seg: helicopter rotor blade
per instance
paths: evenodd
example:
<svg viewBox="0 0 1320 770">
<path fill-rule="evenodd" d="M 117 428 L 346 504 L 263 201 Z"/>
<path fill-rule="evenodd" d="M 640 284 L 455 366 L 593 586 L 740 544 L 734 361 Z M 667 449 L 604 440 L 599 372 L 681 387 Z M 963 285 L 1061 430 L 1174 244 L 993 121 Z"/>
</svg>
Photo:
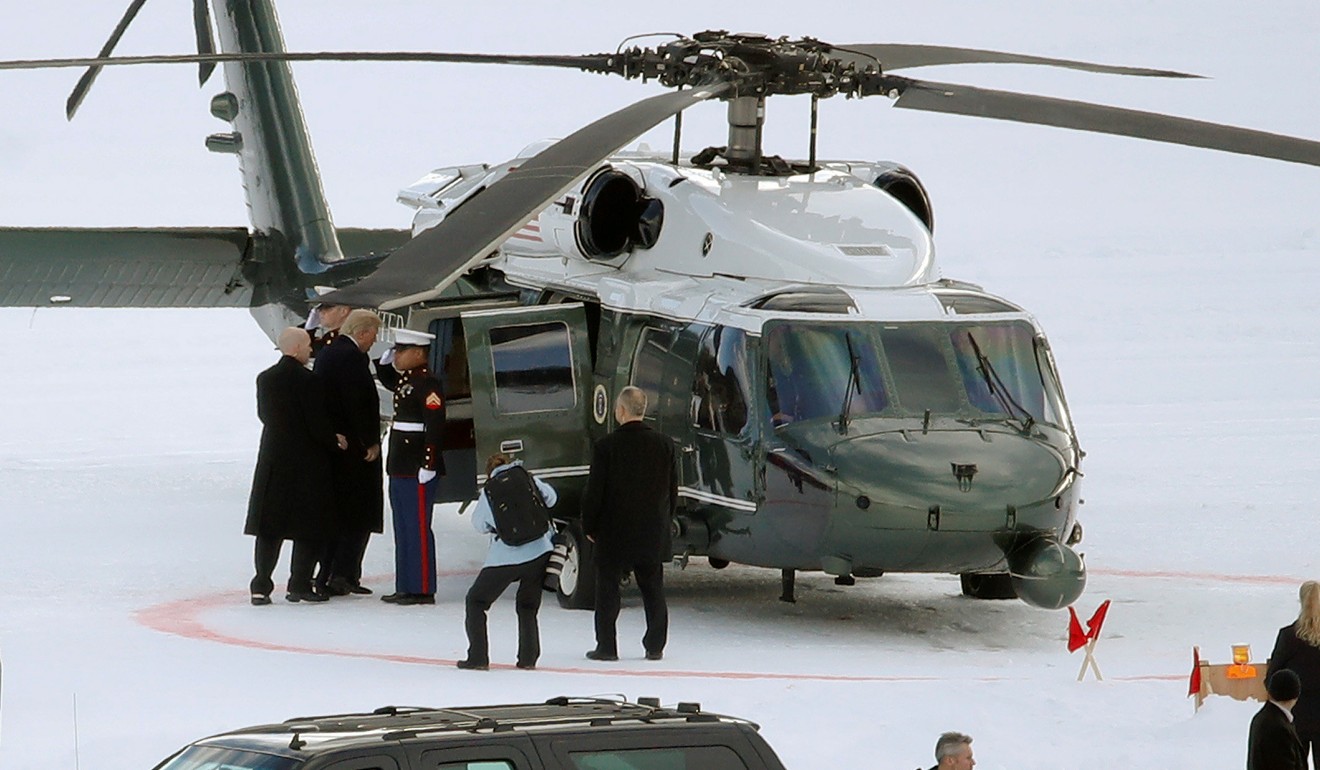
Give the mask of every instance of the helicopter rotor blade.
<svg viewBox="0 0 1320 770">
<path fill-rule="evenodd" d="M 1320 166 L 1320 142 L 1300 138 L 1161 114 L 1056 98 L 894 77 L 893 82 L 899 94 L 895 107 L 1020 122 L 1132 137 Z"/>
<path fill-rule="evenodd" d="M 83 65 L 74 66 L 88 66 L 87 71 L 81 76 L 66 102 L 66 118 L 71 120 L 100 72 L 102 66 L 96 65 L 97 60 L 109 57 L 146 0 L 132 0 L 96 58 Z"/>
<path fill-rule="evenodd" d="M 574 181 L 592 169 L 633 138 L 696 103 L 717 97 L 733 88 L 729 83 L 718 84 L 652 96 L 597 120 L 538 153 L 483 192 L 467 200 L 438 225 L 423 232 L 384 259 L 376 270 L 356 284 L 318 298 L 323 302 L 389 310 L 434 297 L 573 185 Z"/>
<path fill-rule="evenodd" d="M 517 55 L 407 51 L 313 52 L 218 53 L 80 57 L 15 60 L 0 60 L 0 70 L 16 70 L 89 67 L 89 74 L 103 67 L 151 64 L 166 64 L 287 61 L 292 62 L 328 61 L 347 62 L 415 62 L 501 64 L 567 68 L 598 72 L 610 71 L 613 54 L 577 55 Z M 139 7 L 146 0 L 134 0 Z"/>
<path fill-rule="evenodd" d="M 216 52 L 211 24 L 208 0 L 194 0 L 194 25 L 198 53 L 204 55 L 212 54 Z M 199 62 L 199 87 L 205 84 L 215 69 L 215 62 Z"/>
<path fill-rule="evenodd" d="M 1133 76 L 1179 78 L 1201 78 L 1202 76 L 1178 71 L 1110 65 L 989 50 L 920 44 L 856 44 L 833 46 L 831 53 L 846 61 L 850 59 L 860 68 L 878 63 L 882 72 L 916 67 L 958 64 L 997 63 L 1038 65 L 1065 68 L 1097 73 Z"/>
</svg>

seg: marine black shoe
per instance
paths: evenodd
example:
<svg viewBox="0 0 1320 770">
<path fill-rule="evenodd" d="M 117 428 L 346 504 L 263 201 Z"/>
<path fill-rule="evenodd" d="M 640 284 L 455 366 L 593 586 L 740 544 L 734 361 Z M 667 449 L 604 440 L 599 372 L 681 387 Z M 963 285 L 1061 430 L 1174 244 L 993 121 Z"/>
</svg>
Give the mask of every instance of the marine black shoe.
<svg viewBox="0 0 1320 770">
<path fill-rule="evenodd" d="M 289 591 L 285 597 L 288 602 L 297 603 L 303 601 L 313 603 L 328 601 L 328 597 L 324 595 L 309 591 L 305 592 L 299 591 Z"/>
<path fill-rule="evenodd" d="M 456 667 L 465 670 L 488 670 L 489 666 L 488 662 L 481 662 L 468 659 L 463 659 L 456 662 Z"/>
<path fill-rule="evenodd" d="M 435 598 L 433 594 L 403 594 L 395 603 L 402 606 L 421 605 L 435 605 Z"/>
<path fill-rule="evenodd" d="M 252 605 L 259 606 L 269 605 L 272 603 L 269 594 L 252 593 L 250 599 Z"/>
<path fill-rule="evenodd" d="M 596 661 L 616 661 L 619 659 L 617 653 L 602 651 L 598 649 L 594 649 L 587 651 L 585 657 L 588 659 Z"/>
<path fill-rule="evenodd" d="M 537 667 L 535 662 L 523 663 L 525 662 L 516 662 L 516 669 L 529 670 L 533 670 Z"/>
<path fill-rule="evenodd" d="M 399 603 L 404 597 L 408 596 L 408 594 L 397 592 L 389 594 L 380 597 L 381 601 L 388 603 L 395 604 Z"/>
<path fill-rule="evenodd" d="M 348 591 L 353 594 L 362 595 L 369 595 L 373 594 L 373 590 L 360 584 L 348 584 Z"/>
<path fill-rule="evenodd" d="M 649 661 L 657 661 L 663 659 L 663 651 L 647 651 L 645 654 L 645 659 Z"/>
</svg>

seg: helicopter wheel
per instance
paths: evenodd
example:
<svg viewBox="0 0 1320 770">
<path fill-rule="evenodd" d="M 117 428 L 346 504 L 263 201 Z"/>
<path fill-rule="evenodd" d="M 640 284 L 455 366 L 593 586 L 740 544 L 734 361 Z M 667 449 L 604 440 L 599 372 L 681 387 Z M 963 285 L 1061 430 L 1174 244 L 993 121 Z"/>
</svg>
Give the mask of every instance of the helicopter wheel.
<svg viewBox="0 0 1320 770">
<path fill-rule="evenodd" d="M 713 569 L 720 570 L 726 568 L 730 563 L 728 560 L 715 557 L 708 557 L 708 563 Z"/>
<path fill-rule="evenodd" d="M 563 532 L 567 549 L 564 565 L 560 574 L 557 595 L 560 606 L 569 609 L 593 609 L 595 598 L 595 580 L 594 545 L 583 536 L 580 522 L 570 522 Z"/>
<path fill-rule="evenodd" d="M 962 594 L 976 599 L 995 600 L 1014 599 L 1018 598 L 1009 573 L 996 573 L 992 574 L 960 574 Z"/>
</svg>

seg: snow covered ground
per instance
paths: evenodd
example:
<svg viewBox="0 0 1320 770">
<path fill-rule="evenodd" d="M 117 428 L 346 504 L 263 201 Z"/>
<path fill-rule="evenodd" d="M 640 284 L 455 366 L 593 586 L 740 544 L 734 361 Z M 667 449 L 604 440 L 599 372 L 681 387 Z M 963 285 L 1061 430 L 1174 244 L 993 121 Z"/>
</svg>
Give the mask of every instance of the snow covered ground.
<svg viewBox="0 0 1320 770">
<path fill-rule="evenodd" d="M 643 662 L 639 645 L 617 665 L 589 664 L 590 616 L 547 606 L 542 613 L 543 654 L 540 671 L 457 672 L 451 662 L 463 653 L 460 600 L 484 546 L 451 508 L 437 516 L 443 574 L 436 608 L 393 608 L 368 596 L 312 606 L 246 604 L 252 544 L 240 532 L 258 431 L 251 382 L 275 353 L 242 311 L 0 310 L 0 378 L 0 768 L 145 768 L 191 738 L 244 724 L 391 704 L 457 704 L 610 693 L 689 701 L 756 720 L 790 768 L 929 766 L 935 736 L 949 728 L 973 734 L 981 768 L 1242 767 L 1251 704 L 1213 699 L 1196 715 L 1185 694 L 1193 644 L 1217 662 L 1243 641 L 1263 660 L 1279 627 L 1295 617 L 1297 584 L 1319 574 L 1315 517 L 1320 357 L 1313 304 L 1320 288 L 1320 169 L 1105 137 L 894 111 L 882 101 L 824 103 L 821 156 L 901 159 L 931 188 L 945 275 L 979 282 L 1033 310 L 1048 330 L 1085 450 L 1085 552 L 1092 580 L 1078 607 L 1084 618 L 1105 598 L 1114 600 L 1097 653 L 1106 681 L 1075 682 L 1082 655 L 1066 653 L 1066 613 L 961 598 L 953 576 L 889 576 L 841 589 L 822 576 L 800 576 L 798 604 L 779 603 L 777 573 L 747 569 L 711 570 L 699 560 L 670 578 L 672 640 L 662 663 Z M 1146 81 L 1008 67 L 945 68 L 912 75 L 1152 109 L 1316 137 L 1319 12 L 1312 2 L 1114 2 L 1101 9 L 1046 2 L 870 4 L 865 11 L 673 2 L 620 11 L 612 4 L 530 7 L 492 1 L 474 9 L 407 1 L 375 6 L 323 0 L 280 7 L 291 49 L 438 49 L 569 53 L 608 50 L 627 33 L 725 28 L 831 39 L 945 43 L 1200 72 L 1211 81 Z M 75 123 L 64 125 L 61 104 L 74 75 L 0 73 L 0 225 L 240 224 L 244 215 L 232 158 L 204 153 L 200 137 L 218 129 L 190 72 L 106 72 Z M 339 225 L 403 226 L 393 192 L 435 165 L 499 159 L 654 91 L 567 72 L 516 78 L 498 69 L 320 65 L 296 69 Z M 120 10 L 64 0 L 24 8 L 24 21 L 0 27 L 1 57 L 93 53 Z M 122 46 L 125 53 L 185 50 L 190 43 L 187 4 L 148 4 Z M 767 138 L 770 152 L 805 154 L 805 107 L 790 101 Z M 512 662 L 514 612 L 508 599 L 492 612 L 493 657 Z M 692 147 L 724 142 L 719 108 L 685 122 Z M 369 585 L 390 585 L 388 534 L 368 550 Z M 641 635 L 635 595 L 621 622 L 622 640 Z"/>
</svg>

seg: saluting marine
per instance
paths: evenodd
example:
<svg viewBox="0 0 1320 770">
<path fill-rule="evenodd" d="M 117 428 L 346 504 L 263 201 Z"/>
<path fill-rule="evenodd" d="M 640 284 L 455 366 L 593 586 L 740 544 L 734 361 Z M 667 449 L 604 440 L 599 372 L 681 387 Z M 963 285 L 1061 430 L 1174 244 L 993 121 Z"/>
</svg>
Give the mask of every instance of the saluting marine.
<svg viewBox="0 0 1320 770">
<path fill-rule="evenodd" d="M 340 329 L 352 308 L 346 305 L 320 304 L 313 308 L 304 327 L 307 331 L 311 339 L 312 351 L 312 357 L 316 358 L 320 351 L 329 346 L 340 334 Z"/>
<path fill-rule="evenodd" d="M 434 604 L 436 576 L 435 541 L 432 529 L 432 509 L 438 484 L 437 477 L 445 472 L 441 451 L 445 417 L 445 405 L 441 383 L 430 374 L 427 363 L 432 334 L 399 328 L 394 333 L 393 360 L 391 365 L 377 364 L 380 382 L 393 392 L 394 417 L 389 433 L 386 471 L 389 477 L 389 495 L 394 527 L 396 575 L 396 592 L 382 597 L 385 602 L 402 605 Z"/>
</svg>

